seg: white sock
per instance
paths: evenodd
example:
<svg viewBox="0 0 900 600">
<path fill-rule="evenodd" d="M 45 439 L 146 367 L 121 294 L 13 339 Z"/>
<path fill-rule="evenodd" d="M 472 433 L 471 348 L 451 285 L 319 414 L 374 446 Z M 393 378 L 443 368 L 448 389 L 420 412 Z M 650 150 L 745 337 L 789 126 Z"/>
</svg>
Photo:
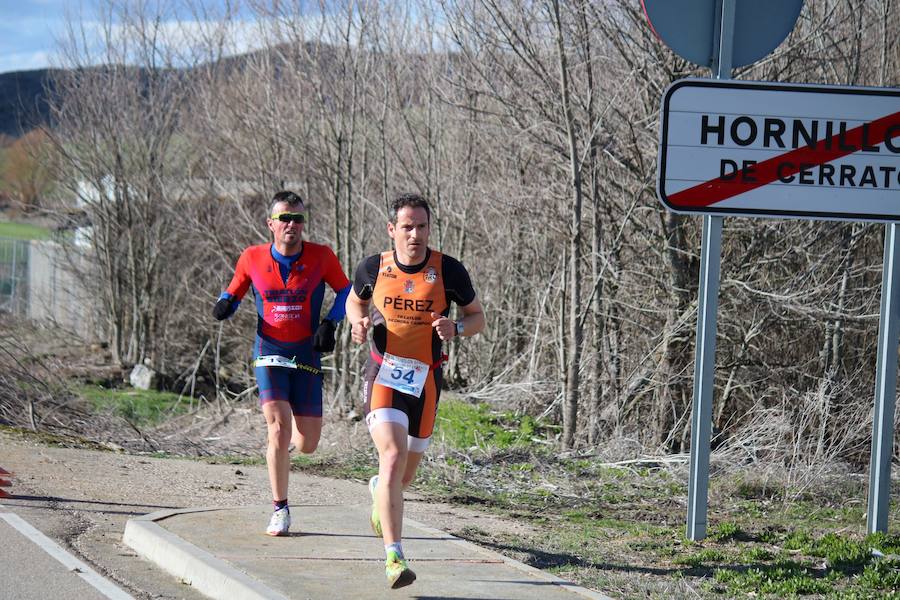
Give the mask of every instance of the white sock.
<svg viewBox="0 0 900 600">
<path fill-rule="evenodd" d="M 385 550 L 386 556 L 390 550 L 396 552 L 399 558 L 403 559 L 404 557 L 402 549 L 402 545 L 399 541 L 385 546 Z"/>
</svg>

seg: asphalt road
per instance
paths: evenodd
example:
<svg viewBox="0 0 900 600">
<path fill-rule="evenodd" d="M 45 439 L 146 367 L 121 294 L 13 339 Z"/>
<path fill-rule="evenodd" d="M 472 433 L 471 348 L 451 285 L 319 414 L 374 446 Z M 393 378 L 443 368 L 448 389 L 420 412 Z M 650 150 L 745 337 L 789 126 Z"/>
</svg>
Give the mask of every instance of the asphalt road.
<svg viewBox="0 0 900 600">
<path fill-rule="evenodd" d="M 132 597 L 41 533 L 16 513 L 8 512 L 6 507 L 0 504 L 0 538 L 3 542 L 0 546 L 0 563 L 3 567 L 2 597 L 20 600 L 72 599 L 87 600 L 126 600 Z"/>
</svg>

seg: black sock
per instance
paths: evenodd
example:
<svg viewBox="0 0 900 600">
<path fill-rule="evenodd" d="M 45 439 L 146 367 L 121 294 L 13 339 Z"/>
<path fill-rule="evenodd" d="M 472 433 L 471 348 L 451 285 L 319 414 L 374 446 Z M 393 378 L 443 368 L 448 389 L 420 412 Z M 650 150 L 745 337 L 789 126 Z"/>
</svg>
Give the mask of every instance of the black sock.
<svg viewBox="0 0 900 600">
<path fill-rule="evenodd" d="M 282 500 L 273 500 L 273 504 L 275 512 L 276 511 L 288 507 L 288 501 L 289 500 L 286 499 Z"/>
</svg>

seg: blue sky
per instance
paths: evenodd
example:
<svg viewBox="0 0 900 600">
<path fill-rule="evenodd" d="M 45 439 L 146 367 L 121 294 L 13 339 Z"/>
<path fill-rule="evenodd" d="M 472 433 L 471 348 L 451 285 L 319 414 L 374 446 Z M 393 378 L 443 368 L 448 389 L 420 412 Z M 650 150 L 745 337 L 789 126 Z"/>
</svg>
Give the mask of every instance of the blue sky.
<svg viewBox="0 0 900 600">
<path fill-rule="evenodd" d="M 64 20 L 63 11 L 66 3 L 62 0 L 0 0 L 0 72 L 45 68 L 50 65 L 50 59 L 55 50 L 54 35 L 61 33 Z"/>
<path fill-rule="evenodd" d="M 85 31 L 90 32 L 99 23 L 98 6 L 107 6 L 110 0 L 0 0 L 0 73 L 44 68 L 61 65 L 59 58 L 59 41 L 65 38 L 67 21 L 86 24 Z M 190 24 L 191 14 L 184 6 L 184 2 L 161 0 L 150 0 L 146 6 L 165 5 L 168 9 L 179 5 L 182 18 L 182 26 Z M 234 51 L 247 51 L 247 36 L 238 31 Z M 213 8 L 213 13 L 221 9 L 227 0 L 202 0 L 204 5 Z M 249 30 L 253 23 L 244 22 L 244 26 Z M 130 0 L 120 0 L 119 5 L 127 4 Z M 246 14 L 242 6 L 240 14 Z M 235 5 L 234 0 L 229 3 Z"/>
<path fill-rule="evenodd" d="M 66 39 L 67 22 L 85 25 L 83 30 L 90 38 L 90 32 L 100 30 L 98 6 L 108 7 L 110 0 L 0 0 L 0 73 L 65 66 L 59 56 L 60 41 Z M 248 6 L 252 0 L 111 0 L 117 7 L 144 5 L 152 14 L 154 7 L 164 7 L 163 32 L 173 46 L 183 48 L 197 31 L 208 30 L 209 24 L 221 22 L 226 5 L 238 13 L 229 21 L 226 53 L 233 54 L 260 47 L 260 25 L 265 26 L 266 19 L 259 21 Z M 324 5 L 326 14 L 331 11 L 331 2 L 326 0 L 321 6 L 318 1 L 305 1 L 301 19 L 308 28 L 307 35 L 316 35 L 323 20 L 319 7 Z M 396 6 L 406 6 L 412 16 L 416 14 L 415 8 L 409 8 L 408 0 L 395 0 Z M 203 6 L 206 13 L 201 16 L 185 5 Z M 261 4 L 270 4 L 278 0 L 262 0 Z"/>
</svg>

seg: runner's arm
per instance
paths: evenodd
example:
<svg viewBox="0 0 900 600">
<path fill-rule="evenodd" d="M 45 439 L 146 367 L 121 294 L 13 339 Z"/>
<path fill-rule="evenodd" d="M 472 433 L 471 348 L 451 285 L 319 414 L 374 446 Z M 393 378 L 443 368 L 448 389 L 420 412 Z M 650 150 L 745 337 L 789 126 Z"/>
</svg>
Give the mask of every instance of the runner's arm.
<svg viewBox="0 0 900 600">
<path fill-rule="evenodd" d="M 347 299 L 352 288 L 352 284 L 348 282 L 344 288 L 336 291 L 334 303 L 326 316 L 326 320 L 332 321 L 336 323 L 344 319 L 346 312 L 346 305 Z"/>
<path fill-rule="evenodd" d="M 362 300 L 352 288 L 347 298 L 346 305 L 346 312 L 348 320 L 351 325 L 351 336 L 354 341 L 358 343 L 364 343 L 367 338 L 367 333 L 370 326 L 369 311 L 369 300 Z"/>
<path fill-rule="evenodd" d="M 324 268 L 324 280 L 331 288 L 335 292 L 336 296 L 333 304 L 325 318 L 326 320 L 333 321 L 335 325 L 343 319 L 345 315 L 345 307 L 346 299 L 352 285 L 343 270 L 337 257 L 331 248 L 325 247 Z"/>
<path fill-rule="evenodd" d="M 448 300 L 456 303 L 462 314 L 462 318 L 458 322 L 438 323 L 438 332 L 442 339 L 448 339 L 456 335 L 457 328 L 456 323 L 462 323 L 462 337 L 469 337 L 481 332 L 486 324 L 483 307 L 480 301 L 477 297 L 468 272 L 461 262 L 444 254 L 442 268 L 445 278 L 445 288 Z M 451 329 L 452 324 L 452 333 L 448 333 Z"/>
<path fill-rule="evenodd" d="M 462 323 L 463 328 L 462 337 L 470 337 L 482 331 L 486 325 L 486 321 L 483 309 L 480 300 L 476 297 L 468 305 L 459 307 L 463 316 L 459 321 Z"/>
<path fill-rule="evenodd" d="M 314 350 L 318 352 L 330 352 L 334 350 L 336 341 L 336 329 L 339 322 L 342 321 L 346 313 L 346 300 L 352 287 L 349 281 L 346 286 L 341 290 L 337 291 L 334 303 L 331 308 L 325 319 L 321 321 L 314 335 Z"/>
<path fill-rule="evenodd" d="M 247 260 L 245 251 L 238 260 L 233 278 L 227 289 L 220 295 L 213 309 L 213 317 L 220 321 L 231 317 L 237 309 L 244 295 L 249 288 L 251 281 L 246 265 Z"/>
</svg>

